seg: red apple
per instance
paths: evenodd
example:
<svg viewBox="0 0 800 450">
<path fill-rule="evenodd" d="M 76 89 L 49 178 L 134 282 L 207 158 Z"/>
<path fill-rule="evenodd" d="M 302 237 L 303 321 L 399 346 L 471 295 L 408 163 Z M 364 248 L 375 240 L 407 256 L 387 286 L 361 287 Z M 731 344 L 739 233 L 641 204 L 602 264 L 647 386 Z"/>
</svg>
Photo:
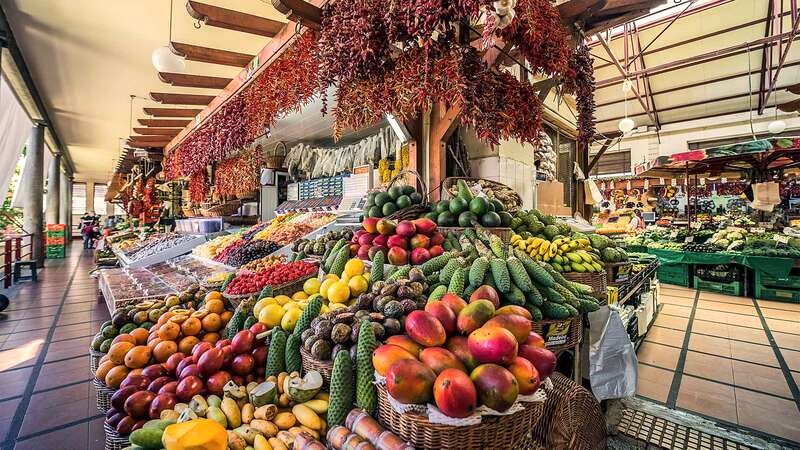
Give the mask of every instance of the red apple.
<svg viewBox="0 0 800 450">
<path fill-rule="evenodd" d="M 398 235 L 391 235 L 387 240 L 387 244 L 389 248 L 399 247 L 403 249 L 408 249 L 409 247 L 408 241 L 405 237 Z"/>
<path fill-rule="evenodd" d="M 369 251 L 371 247 L 369 244 L 363 244 L 365 245 L 360 245 L 356 255 L 359 259 L 365 260 L 369 259 Z"/>
<path fill-rule="evenodd" d="M 240 354 L 235 357 L 232 362 L 230 368 L 233 373 L 239 375 L 246 375 L 252 372 L 255 362 L 253 356 L 248 354 Z"/>
<path fill-rule="evenodd" d="M 357 243 L 362 246 L 371 244 L 375 236 L 371 234 L 367 233 L 361 235 L 358 239 Z"/>
<path fill-rule="evenodd" d="M 383 247 L 388 247 L 388 236 L 382 234 L 375 237 L 372 242 L 373 245 Z"/>
<path fill-rule="evenodd" d="M 431 235 L 431 246 L 443 245 L 445 239 L 444 237 L 441 233 L 437 232 Z"/>
<path fill-rule="evenodd" d="M 416 227 L 412 221 L 405 220 L 398 222 L 395 232 L 398 235 L 404 237 L 411 237 L 415 235 L 417 231 L 416 232 Z"/>
</svg>

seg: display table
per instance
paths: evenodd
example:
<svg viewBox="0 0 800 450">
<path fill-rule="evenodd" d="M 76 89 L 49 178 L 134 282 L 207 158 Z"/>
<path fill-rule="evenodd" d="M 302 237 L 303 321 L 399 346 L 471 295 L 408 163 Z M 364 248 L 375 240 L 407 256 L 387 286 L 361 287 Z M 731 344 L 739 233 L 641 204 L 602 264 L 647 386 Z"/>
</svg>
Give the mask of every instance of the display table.
<svg viewBox="0 0 800 450">
<path fill-rule="evenodd" d="M 761 272 L 776 277 L 782 278 L 788 276 L 791 269 L 795 264 L 795 258 L 769 257 L 727 253 L 728 252 L 705 253 L 701 253 L 649 248 L 648 253 L 658 256 L 661 265 L 687 264 L 738 264 L 749 268 L 757 272 Z"/>
</svg>

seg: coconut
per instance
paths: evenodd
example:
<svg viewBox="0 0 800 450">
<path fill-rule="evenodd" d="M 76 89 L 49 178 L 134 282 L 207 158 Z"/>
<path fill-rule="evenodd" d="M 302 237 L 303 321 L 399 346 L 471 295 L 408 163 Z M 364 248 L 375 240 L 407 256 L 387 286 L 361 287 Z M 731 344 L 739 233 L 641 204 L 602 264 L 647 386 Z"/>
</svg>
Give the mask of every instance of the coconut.
<svg viewBox="0 0 800 450">
<path fill-rule="evenodd" d="M 318 371 L 309 371 L 302 379 L 298 374 L 294 373 L 289 377 L 285 383 L 285 391 L 291 399 L 298 403 L 302 403 L 313 399 L 321 389 L 323 384 L 323 379 L 321 375 Z"/>
<path fill-rule="evenodd" d="M 257 408 L 269 404 L 273 404 L 277 402 L 278 392 L 276 384 L 270 381 L 266 381 L 259 384 L 250 391 L 250 403 Z"/>
</svg>

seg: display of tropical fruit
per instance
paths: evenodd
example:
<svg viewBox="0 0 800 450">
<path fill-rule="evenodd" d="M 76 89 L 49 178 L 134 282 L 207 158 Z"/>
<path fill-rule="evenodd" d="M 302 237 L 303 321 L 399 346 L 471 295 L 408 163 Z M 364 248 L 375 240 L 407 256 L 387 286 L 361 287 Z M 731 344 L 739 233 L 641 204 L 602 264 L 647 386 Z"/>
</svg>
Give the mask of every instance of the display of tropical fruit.
<svg viewBox="0 0 800 450">
<path fill-rule="evenodd" d="M 237 241 L 243 240 L 241 234 L 228 234 L 219 236 L 194 248 L 191 253 L 194 255 L 209 259 L 213 259 L 228 246 Z"/>
<path fill-rule="evenodd" d="M 380 423 L 364 410 L 359 408 L 354 408 L 348 414 L 345 420 L 345 424 L 331 427 L 327 434 L 327 442 L 331 448 L 337 450 L 381 448 L 396 450 L 413 450 L 412 446 L 390 431 L 386 430 Z"/>
<path fill-rule="evenodd" d="M 227 294 L 236 295 L 244 295 L 256 293 L 262 290 L 267 285 L 275 287 L 303 278 L 315 273 L 319 269 L 317 264 L 304 261 L 297 261 L 295 262 L 274 264 L 257 272 L 239 272 L 230 282 L 223 291 Z"/>
<path fill-rule="evenodd" d="M 520 202 L 518 194 L 511 188 L 500 183 L 495 182 L 488 180 L 481 179 L 477 180 L 460 180 L 455 184 L 452 185 L 447 189 L 451 196 L 468 199 L 476 197 L 484 197 L 489 200 L 500 203 L 503 211 L 507 211 L 514 210 Z M 496 212 L 500 212 L 499 208 Z"/>
<path fill-rule="evenodd" d="M 347 229 L 334 230 L 314 239 L 299 239 L 292 244 L 292 250 L 297 253 L 301 253 L 305 255 L 323 256 L 328 249 L 333 247 L 339 239 L 343 239 L 348 242 L 353 236 L 353 230 L 346 228 Z"/>
<path fill-rule="evenodd" d="M 362 223 L 364 229 L 356 231 L 349 244 L 350 255 L 358 257 L 365 260 L 374 258 L 376 253 L 383 253 L 385 262 L 395 265 L 420 265 L 443 253 L 444 236 L 437 231 L 437 224 L 429 218 L 423 218 L 412 220 L 404 220 L 397 222 L 387 219 L 380 219 L 368 217 Z"/>
<path fill-rule="evenodd" d="M 510 242 L 515 249 L 525 253 L 535 260 L 547 262 L 558 272 L 600 272 L 604 270 L 602 256 L 591 247 L 590 240 L 577 233 L 577 238 L 566 237 L 554 239 L 552 242 L 538 237 L 530 237 L 523 239 L 517 234 L 512 235 Z M 606 253 L 610 255 L 611 251 Z"/>
<path fill-rule="evenodd" d="M 477 224 L 487 227 L 511 227 L 512 219 L 511 214 L 507 212 L 502 201 L 483 195 L 474 195 L 464 180 L 458 180 L 457 187 L 453 199 L 439 201 L 431 206 L 431 212 L 425 216 L 434 221 L 441 227 L 472 227 Z"/>
<path fill-rule="evenodd" d="M 408 207 L 421 204 L 423 200 L 423 196 L 412 186 L 408 185 L 394 185 L 384 192 L 372 192 L 368 194 L 366 203 L 364 209 L 364 217 L 382 218 Z"/>
</svg>

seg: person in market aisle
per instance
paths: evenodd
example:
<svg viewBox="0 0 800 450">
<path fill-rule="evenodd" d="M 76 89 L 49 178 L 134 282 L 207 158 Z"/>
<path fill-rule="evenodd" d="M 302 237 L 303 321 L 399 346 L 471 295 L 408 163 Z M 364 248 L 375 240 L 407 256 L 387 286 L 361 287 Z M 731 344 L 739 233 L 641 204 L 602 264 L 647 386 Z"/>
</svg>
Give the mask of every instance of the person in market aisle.
<svg viewBox="0 0 800 450">
<path fill-rule="evenodd" d="M 85 223 L 81 223 L 80 229 L 83 240 L 83 248 L 84 250 L 93 248 L 93 243 L 95 227 L 93 220 Z"/>
<path fill-rule="evenodd" d="M 629 232 L 637 232 L 645 229 L 645 222 L 643 218 L 642 213 L 640 209 L 634 209 L 634 216 L 629 223 L 627 227 Z"/>
</svg>

